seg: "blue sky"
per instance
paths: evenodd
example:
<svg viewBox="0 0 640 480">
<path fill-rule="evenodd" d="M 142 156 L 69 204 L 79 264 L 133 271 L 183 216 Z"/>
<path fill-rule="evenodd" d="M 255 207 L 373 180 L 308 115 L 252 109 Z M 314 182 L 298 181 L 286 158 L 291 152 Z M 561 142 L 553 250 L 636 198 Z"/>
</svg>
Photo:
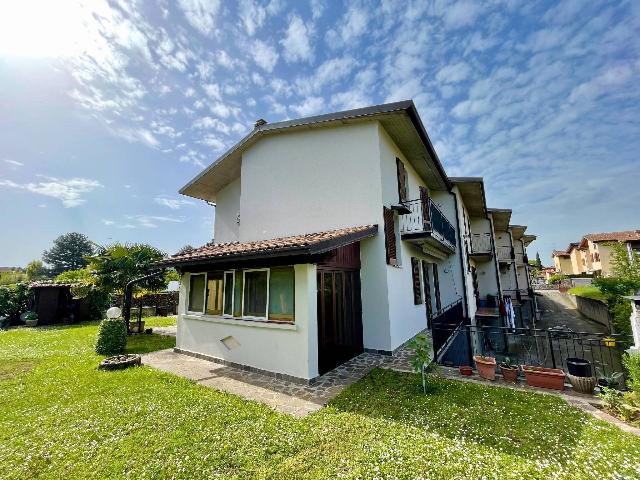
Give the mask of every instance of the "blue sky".
<svg viewBox="0 0 640 480">
<path fill-rule="evenodd" d="M 640 228 L 640 1 L 553 2 L 448 0 L 431 2 L 315 1 L 119 1 L 109 2 L 6 2 L 0 10 L 0 207 L 3 228 L 0 237 L 0 265 L 22 265 L 39 256 L 59 234 L 79 230 L 100 244 L 112 241 L 149 242 L 171 253 L 186 244 L 200 245 L 212 239 L 212 207 L 177 194 L 177 190 L 253 127 L 255 119 L 279 120 L 412 98 L 450 176 L 484 176 L 490 206 L 514 209 L 513 223 L 527 224 L 540 238 L 529 249 L 550 263 L 550 252 L 589 232 Z"/>
</svg>

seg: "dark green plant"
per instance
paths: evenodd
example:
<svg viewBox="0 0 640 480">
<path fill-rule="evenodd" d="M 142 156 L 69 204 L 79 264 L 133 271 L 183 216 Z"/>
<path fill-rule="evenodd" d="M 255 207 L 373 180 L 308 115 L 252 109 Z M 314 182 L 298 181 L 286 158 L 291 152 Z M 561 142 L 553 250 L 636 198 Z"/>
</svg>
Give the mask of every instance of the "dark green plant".
<svg viewBox="0 0 640 480">
<path fill-rule="evenodd" d="M 614 372 L 610 374 L 605 374 L 599 369 L 597 369 L 598 376 L 598 380 L 603 381 L 610 388 L 614 388 L 618 389 L 623 378 L 623 372 Z"/>
<path fill-rule="evenodd" d="M 625 353 L 623 357 L 623 364 L 627 371 L 628 375 L 627 386 L 633 391 L 640 393 L 640 352 L 635 352 L 631 353 Z"/>
<path fill-rule="evenodd" d="M 505 360 L 501 363 L 501 367 L 502 366 L 509 369 L 518 369 L 519 367 L 518 363 L 514 362 L 513 361 L 510 357 L 505 357 Z"/>
<path fill-rule="evenodd" d="M 123 319 L 120 318 L 116 319 L 108 319 L 102 320 L 99 326 L 95 350 L 98 355 L 114 355 L 122 353 L 125 349 L 127 338 L 127 332 L 126 325 Z"/>
<path fill-rule="evenodd" d="M 72 232 L 60 236 L 54 242 L 52 248 L 44 252 L 42 258 L 51 268 L 52 275 L 57 275 L 65 271 L 85 268 L 88 262 L 86 258 L 94 253 L 94 248 L 92 242 L 84 235 L 76 232 Z"/>
<path fill-rule="evenodd" d="M 40 260 L 33 260 L 27 264 L 26 271 L 27 280 L 32 281 L 37 280 L 43 278 L 47 276 L 47 270 L 44 266 L 43 262 Z"/>
<path fill-rule="evenodd" d="M 11 322 L 15 323 L 19 321 L 20 315 L 28 310 L 29 305 L 31 298 L 31 291 L 25 283 L 19 283 L 11 286 L 4 286 L 0 287 L 0 316 L 8 317 Z"/>
<path fill-rule="evenodd" d="M 158 249 L 146 244 L 126 244 L 116 243 L 100 250 L 97 255 L 91 257 L 89 267 L 96 277 L 98 289 L 112 293 L 123 294 L 126 284 L 130 281 L 145 276 L 159 269 L 155 264 L 164 258 L 165 254 Z M 166 280 L 162 274 L 139 283 L 137 287 L 152 291 L 158 291 L 166 288 Z"/>
<path fill-rule="evenodd" d="M 415 372 L 421 374 L 423 391 L 426 395 L 427 391 L 427 387 L 426 374 L 433 370 L 432 355 L 432 347 L 427 335 L 420 334 L 410 341 L 408 345 L 413 351 L 413 353 L 410 358 L 410 362 Z"/>
</svg>

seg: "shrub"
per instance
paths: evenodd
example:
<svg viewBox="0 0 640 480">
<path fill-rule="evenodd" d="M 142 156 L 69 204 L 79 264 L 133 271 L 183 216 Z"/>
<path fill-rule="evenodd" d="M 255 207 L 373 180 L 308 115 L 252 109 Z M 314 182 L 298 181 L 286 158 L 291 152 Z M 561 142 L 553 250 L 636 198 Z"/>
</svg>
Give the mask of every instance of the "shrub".
<svg viewBox="0 0 640 480">
<path fill-rule="evenodd" d="M 4 316 L 9 318 L 9 320 L 15 323 L 19 321 L 19 318 L 22 313 L 28 310 L 29 303 L 31 298 L 31 292 L 27 285 L 22 283 L 19 283 L 15 285 L 0 287 L 0 316 Z"/>
<path fill-rule="evenodd" d="M 628 372 L 628 379 L 627 383 L 629 388 L 633 391 L 640 393 L 640 352 L 634 352 L 632 353 L 626 353 L 623 357 L 623 363 Z"/>
<path fill-rule="evenodd" d="M 565 276 L 567 275 L 559 274 L 555 274 L 550 276 L 547 283 L 550 285 L 553 285 L 558 284 L 569 277 Z"/>
<path fill-rule="evenodd" d="M 113 355 L 122 353 L 126 345 L 127 335 L 126 322 L 122 319 L 106 319 L 101 321 L 98 332 L 97 340 L 95 349 L 97 354 L 104 355 Z"/>
</svg>

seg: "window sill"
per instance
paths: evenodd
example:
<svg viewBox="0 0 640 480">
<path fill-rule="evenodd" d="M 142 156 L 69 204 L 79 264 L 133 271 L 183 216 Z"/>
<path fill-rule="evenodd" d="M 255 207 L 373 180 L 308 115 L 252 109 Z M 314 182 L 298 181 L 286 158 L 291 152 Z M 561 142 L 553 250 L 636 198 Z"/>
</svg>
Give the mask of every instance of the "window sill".
<svg viewBox="0 0 640 480">
<path fill-rule="evenodd" d="M 267 328 L 271 329 L 290 330 L 297 330 L 297 326 L 295 323 L 291 323 L 268 321 L 263 321 L 239 318 L 230 318 L 212 315 L 201 315 L 188 313 L 181 316 L 184 318 L 190 320 L 195 320 L 213 323 L 225 324 L 249 327 Z"/>
</svg>

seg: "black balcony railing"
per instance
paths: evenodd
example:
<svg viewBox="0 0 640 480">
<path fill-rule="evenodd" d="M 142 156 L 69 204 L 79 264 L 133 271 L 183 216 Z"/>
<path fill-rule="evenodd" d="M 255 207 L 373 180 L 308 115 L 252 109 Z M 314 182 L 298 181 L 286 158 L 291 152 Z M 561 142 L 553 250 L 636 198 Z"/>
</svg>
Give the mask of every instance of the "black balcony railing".
<svg viewBox="0 0 640 480">
<path fill-rule="evenodd" d="M 434 233 L 451 246 L 455 248 L 456 236 L 454 227 L 430 197 L 425 200 L 414 200 L 403 202 L 403 206 L 407 207 L 411 212 L 400 216 L 400 234 L 430 233 Z"/>
<path fill-rule="evenodd" d="M 484 234 L 471 234 L 471 254 L 490 254 L 492 251 L 492 247 L 491 236 L 488 232 Z"/>
</svg>

